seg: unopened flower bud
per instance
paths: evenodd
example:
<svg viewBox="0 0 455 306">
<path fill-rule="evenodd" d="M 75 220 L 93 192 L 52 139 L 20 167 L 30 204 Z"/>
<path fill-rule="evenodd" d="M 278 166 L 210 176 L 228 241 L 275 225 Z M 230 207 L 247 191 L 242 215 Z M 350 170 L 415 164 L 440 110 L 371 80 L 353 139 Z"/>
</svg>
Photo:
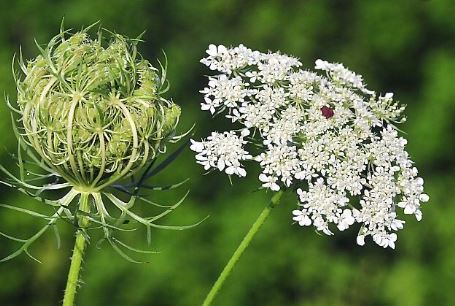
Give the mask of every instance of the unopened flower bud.
<svg viewBox="0 0 455 306">
<path fill-rule="evenodd" d="M 105 31 L 100 32 L 96 39 L 92 39 L 85 29 L 70 36 L 61 33 L 53 38 L 39 56 L 23 65 L 23 75 L 17 78 L 18 102 L 25 138 L 47 164 L 73 185 L 97 187 L 112 183 L 139 170 L 149 160 L 155 158 L 159 148 L 164 145 L 167 137 L 173 134 L 180 115 L 180 107 L 160 97 L 160 86 L 165 83 L 158 74 L 158 70 L 154 67 L 137 52 L 137 40 L 131 40 L 123 36 Z"/>
</svg>

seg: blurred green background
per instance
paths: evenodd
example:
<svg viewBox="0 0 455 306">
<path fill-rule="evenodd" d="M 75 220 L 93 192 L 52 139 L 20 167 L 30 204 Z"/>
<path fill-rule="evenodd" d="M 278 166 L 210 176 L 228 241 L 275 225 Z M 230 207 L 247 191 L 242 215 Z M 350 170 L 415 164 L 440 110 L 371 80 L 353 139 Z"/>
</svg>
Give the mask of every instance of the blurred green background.
<svg viewBox="0 0 455 306">
<path fill-rule="evenodd" d="M 215 126 L 223 130 L 223 121 L 211 119 L 208 113 L 200 111 L 199 105 L 207 71 L 199 62 L 209 43 L 231 45 L 244 44 L 254 49 L 277 50 L 300 57 L 305 67 L 312 68 L 316 58 L 340 62 L 364 76 L 370 88 L 381 92 L 395 91 L 395 97 L 407 105 L 408 122 L 402 126 L 409 141 L 408 149 L 426 182 L 425 187 L 431 199 L 423 208 L 424 218 L 420 223 L 408 217 L 405 229 L 400 232 L 397 250 L 385 250 L 371 243 L 362 248 L 355 244 L 355 229 L 332 237 L 318 236 L 314 231 L 293 225 L 290 216 L 297 202 L 292 194 L 286 196 L 267 222 L 239 263 L 214 304 L 222 306 L 340 305 L 455 305 L 455 162 L 454 158 L 455 104 L 455 4 L 454 0 L 410 1 L 266 1 L 223 0 L 219 1 L 120 1 L 80 0 L 76 1 L 36 0 L 2 1 L 0 5 L 0 89 L 15 99 L 15 89 L 11 72 L 11 58 L 21 45 L 27 58 L 38 55 L 32 39 L 45 43 L 57 33 L 63 16 L 67 27 L 78 29 L 99 20 L 105 27 L 130 36 L 146 31 L 141 49 L 145 57 L 154 60 L 164 49 L 169 59 L 169 76 L 172 86 L 168 95 L 184 108 L 180 130 L 184 131 L 196 122 L 196 138 L 206 136 Z M 187 149 L 179 160 L 158 178 L 161 183 L 175 182 L 190 177 L 189 185 L 174 193 L 152 193 L 151 198 L 157 201 L 177 200 L 189 187 L 191 195 L 178 210 L 165 220 L 165 224 L 189 224 L 210 215 L 209 219 L 196 228 L 182 232 L 154 231 L 152 248 L 161 252 L 148 257 L 151 263 L 144 265 L 132 264 L 121 258 L 109 247 L 96 248 L 94 238 L 87 254 L 82 274 L 84 283 L 78 294 L 78 305 L 142 306 L 199 305 L 224 264 L 270 197 L 266 192 L 256 192 L 258 168 L 246 179 L 234 179 L 232 186 L 226 177 L 218 173 L 202 176 L 203 170 L 195 164 L 193 154 Z M 58 251 L 51 232 L 32 247 L 32 253 L 43 261 L 41 265 L 24 256 L 0 265 L 0 306 L 41 306 L 58 305 L 62 297 L 73 240 L 73 227 L 61 223 L 63 245 Z M 26 237 L 38 229 L 42 221 L 2 209 L 0 213 L 0 230 Z M 12 164 L 9 152 L 15 152 L 16 142 L 11 129 L 8 110 L 3 102 L 0 107 L 1 164 Z M 0 202 L 42 210 L 42 204 L 31 201 L 12 190 L 1 186 Z M 147 247 L 144 231 L 124 236 L 135 246 Z M 0 239 L 0 258 L 19 247 L 15 242 Z"/>
</svg>

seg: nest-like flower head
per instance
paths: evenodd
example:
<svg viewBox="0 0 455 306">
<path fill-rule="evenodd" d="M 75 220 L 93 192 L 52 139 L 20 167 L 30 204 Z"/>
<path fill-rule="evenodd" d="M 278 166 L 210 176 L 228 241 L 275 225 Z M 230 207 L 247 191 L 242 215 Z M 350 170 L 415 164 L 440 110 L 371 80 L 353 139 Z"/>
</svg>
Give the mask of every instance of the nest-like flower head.
<svg viewBox="0 0 455 306">
<path fill-rule="evenodd" d="M 37 152 L 47 164 L 72 185 L 101 188 L 135 172 L 152 159 L 163 149 L 165 140 L 172 137 L 180 115 L 180 107 L 161 97 L 162 88 L 166 83 L 164 72 L 161 77 L 155 68 L 137 52 L 138 39 L 129 39 L 120 35 L 101 30 L 96 38 L 91 38 L 86 29 L 74 34 L 63 32 L 51 39 L 46 48 L 40 48 L 41 54 L 31 61 L 20 63 L 22 73 L 16 77 L 18 92 L 17 100 L 21 117 L 21 129 L 25 139 Z"/>
<path fill-rule="evenodd" d="M 44 48 L 37 44 L 41 55 L 25 63 L 21 56 L 19 62 L 20 72 L 14 72 L 18 92 L 16 106 L 7 99 L 8 106 L 18 114 L 13 126 L 18 142 L 17 155 L 13 155 L 19 169 L 19 176 L 0 164 L 0 172 L 7 177 L 0 179 L 0 184 L 8 186 L 52 207 L 55 212 L 51 215 L 0 203 L 0 207 L 28 214 L 45 220 L 46 224 L 34 235 L 27 239 L 22 239 L 0 232 L 0 236 L 21 243 L 21 247 L 0 261 L 7 261 L 23 253 L 36 260 L 29 252 L 29 247 L 52 227 L 59 243 L 58 221 L 62 219 L 73 224 L 84 237 L 90 237 L 89 232 L 100 229 L 104 232 L 101 241 L 107 241 L 122 257 L 137 263 L 124 251 L 142 254 L 150 251 L 139 250 L 130 246 L 115 236 L 117 232 L 129 231 L 132 224 L 141 224 L 147 228 L 147 242 L 151 242 L 151 228 L 178 230 L 190 228 L 198 224 L 179 226 L 158 224 L 160 220 L 176 209 L 184 200 L 188 192 L 174 205 L 163 205 L 150 201 L 146 192 L 170 190 L 180 187 L 185 181 L 165 186 L 147 183 L 175 160 L 186 146 L 187 142 L 160 161 L 160 153 L 165 153 L 167 143 L 180 141 L 185 135 L 174 135 L 180 115 L 180 107 L 160 96 L 170 87 L 166 79 L 166 66 L 159 63 L 160 71 L 154 67 L 137 52 L 138 38 L 132 39 L 101 29 L 95 39 L 90 37 L 89 31 L 92 26 L 74 34 L 62 29 Z M 136 211 L 138 204 L 152 206 L 152 217 L 143 209 Z"/>
<path fill-rule="evenodd" d="M 293 211 L 293 219 L 302 226 L 313 226 L 318 230 L 330 236 L 335 227 L 342 231 L 356 223 L 360 225 L 357 243 L 363 245 L 365 236 L 371 236 L 376 243 L 384 247 L 394 247 L 397 236 L 394 232 L 404 227 L 399 213 L 414 214 L 418 221 L 423 217 L 419 205 L 430 198 L 423 191 L 423 181 L 405 149 L 406 140 L 399 135 L 395 124 L 405 121 L 401 114 L 404 108 L 394 101 L 392 94 L 379 95 L 367 88 L 361 76 L 351 71 L 340 64 L 317 60 L 315 68 L 323 74 L 301 69 L 302 65 L 298 59 L 279 53 L 264 53 L 252 50 L 242 45 L 234 48 L 210 45 L 206 57 L 200 61 L 218 74 L 209 77 L 208 86 L 202 90 L 204 98 L 201 108 L 215 114 L 224 113 L 236 126 L 234 130 L 221 133 L 214 132 L 205 140 L 193 142 L 191 148 L 197 153 L 196 159 L 206 170 L 217 169 L 229 175 L 246 176 L 244 162 L 251 159 L 262 167 L 259 179 L 263 187 L 275 191 L 282 189 L 293 189 L 298 196 L 300 208 Z"/>
</svg>

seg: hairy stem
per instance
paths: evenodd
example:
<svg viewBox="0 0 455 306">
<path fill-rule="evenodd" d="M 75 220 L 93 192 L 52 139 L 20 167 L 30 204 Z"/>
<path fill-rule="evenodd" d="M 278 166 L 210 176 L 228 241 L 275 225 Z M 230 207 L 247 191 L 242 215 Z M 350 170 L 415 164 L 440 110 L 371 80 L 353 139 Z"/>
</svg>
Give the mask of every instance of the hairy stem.
<svg viewBox="0 0 455 306">
<path fill-rule="evenodd" d="M 206 297 L 202 305 L 207 306 L 211 305 L 215 297 L 223 285 L 225 281 L 230 274 L 243 253 L 249 245 L 252 239 L 258 231 L 269 215 L 271 211 L 279 202 L 281 198 L 283 192 L 279 190 L 272 198 L 268 206 L 266 206 L 253 224 L 248 232 L 245 236 L 240 244 L 231 257 Z"/>
<path fill-rule="evenodd" d="M 73 306 L 76 292 L 79 280 L 79 275 L 82 263 L 83 255 L 86 243 L 86 237 L 83 231 L 88 225 L 89 221 L 85 216 L 81 216 L 79 220 L 79 229 L 77 230 L 75 243 L 72 257 L 71 258 L 71 263 L 66 286 L 63 303 L 63 306 Z M 79 206 L 79 210 L 82 212 L 88 213 L 90 208 L 89 205 L 89 193 L 81 193 Z"/>
</svg>

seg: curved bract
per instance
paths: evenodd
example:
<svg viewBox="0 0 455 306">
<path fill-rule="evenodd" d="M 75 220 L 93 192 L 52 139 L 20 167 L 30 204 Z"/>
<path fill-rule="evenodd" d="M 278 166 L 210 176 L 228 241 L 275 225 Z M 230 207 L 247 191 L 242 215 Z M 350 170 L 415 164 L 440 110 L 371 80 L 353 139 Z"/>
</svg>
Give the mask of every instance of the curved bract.
<svg viewBox="0 0 455 306">
<path fill-rule="evenodd" d="M 166 140 L 173 136 L 180 114 L 179 106 L 161 97 L 161 89 L 166 85 L 165 70 L 160 77 L 157 70 L 137 52 L 138 39 L 132 39 L 100 29 L 96 38 L 91 38 L 87 29 L 73 34 L 64 31 L 52 38 L 46 48 L 39 47 L 41 54 L 26 63 L 20 60 L 21 73 L 16 76 L 18 93 L 17 102 L 20 114 L 19 129 L 26 142 L 36 150 L 45 163 L 72 185 L 100 189 L 136 172 L 163 149 Z"/>
</svg>

